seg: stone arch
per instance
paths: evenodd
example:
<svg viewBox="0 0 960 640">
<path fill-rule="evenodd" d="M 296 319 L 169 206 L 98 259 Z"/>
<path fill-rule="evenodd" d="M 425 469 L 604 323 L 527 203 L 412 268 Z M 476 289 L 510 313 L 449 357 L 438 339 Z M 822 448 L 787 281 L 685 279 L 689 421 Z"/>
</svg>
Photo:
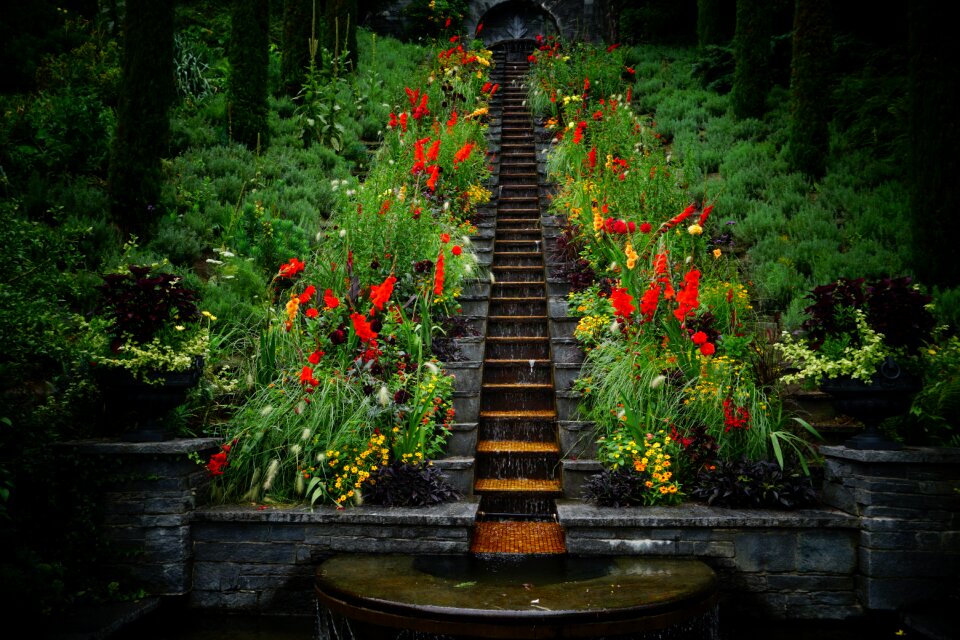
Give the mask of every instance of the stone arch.
<svg viewBox="0 0 960 640">
<path fill-rule="evenodd" d="M 500 41 L 533 38 L 539 33 L 546 35 L 559 35 L 568 40 L 593 40 L 598 32 L 596 23 L 597 19 L 593 0 L 474 0 L 470 5 L 470 12 L 464 20 L 464 27 L 467 33 L 476 33 L 477 25 L 484 22 L 480 37 L 488 46 Z M 524 35 L 517 35 L 524 30 L 528 32 Z"/>
</svg>

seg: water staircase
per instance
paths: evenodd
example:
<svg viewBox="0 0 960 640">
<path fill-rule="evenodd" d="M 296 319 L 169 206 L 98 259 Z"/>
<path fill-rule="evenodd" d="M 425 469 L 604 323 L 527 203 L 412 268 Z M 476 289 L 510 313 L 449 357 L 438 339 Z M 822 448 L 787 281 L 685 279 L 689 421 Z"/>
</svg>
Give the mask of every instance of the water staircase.
<svg viewBox="0 0 960 640">
<path fill-rule="evenodd" d="M 473 554 L 564 554 L 563 532 L 557 521 L 555 499 L 562 496 L 560 464 L 544 259 L 544 240 L 541 225 L 540 183 L 532 118 L 526 104 L 529 45 L 495 49 L 493 80 L 501 86 L 491 106 L 491 124 L 498 123 L 500 132 L 499 144 L 491 144 L 491 161 L 499 163 L 494 237 L 490 267 L 492 275 L 482 372 L 473 492 L 480 497 L 479 515 L 472 543 Z"/>
</svg>

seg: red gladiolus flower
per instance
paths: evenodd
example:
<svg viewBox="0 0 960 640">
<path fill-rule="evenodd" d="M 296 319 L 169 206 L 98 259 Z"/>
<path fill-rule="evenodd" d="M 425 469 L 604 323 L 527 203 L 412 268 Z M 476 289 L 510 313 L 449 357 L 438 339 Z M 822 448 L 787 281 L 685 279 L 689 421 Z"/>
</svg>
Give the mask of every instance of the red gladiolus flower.
<svg viewBox="0 0 960 640">
<path fill-rule="evenodd" d="M 307 309 L 305 313 L 306 317 L 312 319 L 318 317 L 319 313 L 318 309 L 312 307 L 308 309 Z"/>
<path fill-rule="evenodd" d="M 597 150 L 594 145 L 588 153 L 588 160 L 589 166 L 591 170 L 595 169 L 597 161 Z"/>
<path fill-rule="evenodd" d="M 325 352 L 319 349 L 312 352 L 308 358 L 308 360 L 310 363 L 315 365 L 319 363 L 321 358 Z"/>
<path fill-rule="evenodd" d="M 704 331 L 698 331 L 691 336 L 692 342 L 696 345 L 703 345 L 708 342 L 708 337 Z"/>
<path fill-rule="evenodd" d="M 444 28 L 449 28 L 452 20 L 450 17 L 448 17 L 445 22 Z"/>
<path fill-rule="evenodd" d="M 384 305 L 389 299 L 392 293 L 397 279 L 391 274 L 379 285 L 371 285 L 371 302 L 377 310 L 382 310 Z"/>
<path fill-rule="evenodd" d="M 698 220 L 698 224 L 702 226 L 707 220 L 715 205 L 710 205 L 704 209 L 700 216 Z"/>
<path fill-rule="evenodd" d="M 588 77 L 585 77 L 583 87 L 583 92 L 586 93 L 589 91 L 591 85 Z"/>
<path fill-rule="evenodd" d="M 490 89 L 489 95 L 491 99 L 492 98 L 499 88 L 499 84 L 494 84 Z"/>
<path fill-rule="evenodd" d="M 715 352 L 715 346 L 713 343 L 707 342 L 700 346 L 700 351 L 702 355 L 707 356 L 713 355 Z"/>
<path fill-rule="evenodd" d="M 323 298 L 327 309 L 334 309 L 339 306 L 340 302 L 338 298 L 332 294 L 332 290 L 328 288 L 325 292 Z"/>
<path fill-rule="evenodd" d="M 456 256 L 460 256 L 462 253 L 462 248 L 458 245 L 454 245 L 451 250 L 452 255 Z"/>
<path fill-rule="evenodd" d="M 727 397 L 723 403 L 725 432 L 729 432 L 732 429 L 745 430 L 750 428 L 750 415 L 747 408 L 734 405 L 732 398 Z"/>
<path fill-rule="evenodd" d="M 316 291 L 315 285 L 310 285 L 298 296 L 298 300 L 300 304 L 305 304 L 311 300 Z"/>
<path fill-rule="evenodd" d="M 433 192 L 436 188 L 436 185 L 439 174 L 439 165 L 434 165 L 429 168 L 429 177 L 426 184 L 429 189 Z"/>
<path fill-rule="evenodd" d="M 620 43 L 616 43 L 609 46 L 606 51 L 609 53 L 615 50 L 620 47 Z"/>
<path fill-rule="evenodd" d="M 446 122 L 448 132 L 457 124 L 458 120 L 458 114 L 456 110 L 453 110 L 450 119 Z"/>
<path fill-rule="evenodd" d="M 279 275 L 289 278 L 304 270 L 305 266 L 305 263 L 294 257 L 289 259 L 288 263 L 282 265 L 279 269 Z"/>
<path fill-rule="evenodd" d="M 402 132 L 406 132 L 407 130 L 408 116 L 407 112 L 403 112 L 399 117 L 400 124 Z"/>
<path fill-rule="evenodd" d="M 407 95 L 409 101 L 412 107 L 416 107 L 418 101 L 420 96 L 420 89 L 413 90 L 408 87 L 405 87 L 405 91 Z"/>
<path fill-rule="evenodd" d="M 615 314 L 623 318 L 628 318 L 636 309 L 632 303 L 633 297 L 628 293 L 626 288 L 618 287 L 614 287 L 610 295 L 610 300 L 615 310 Z"/>
<path fill-rule="evenodd" d="M 223 475 L 224 471 L 223 470 L 228 466 L 227 453 L 229 450 L 229 445 L 224 445 L 221 451 L 211 456 L 206 467 L 212 476 L 218 476 Z"/>
<path fill-rule="evenodd" d="M 459 40 L 459 36 L 455 35 L 456 36 L 452 36 L 449 40 L 451 43 L 455 43 Z"/>
<path fill-rule="evenodd" d="M 493 83 L 489 82 L 489 81 L 484 83 L 481 89 L 481 93 L 485 93 L 489 91 Z"/>
<path fill-rule="evenodd" d="M 419 120 L 431 112 L 427 106 L 428 98 L 429 98 L 428 94 L 424 93 L 421 98 L 419 105 L 415 108 L 411 115 L 415 120 Z"/>
<path fill-rule="evenodd" d="M 657 308 L 661 289 L 659 284 L 651 283 L 648 289 L 641 298 L 640 307 L 640 311 L 645 323 L 652 320 Z"/>
<path fill-rule="evenodd" d="M 441 233 L 440 238 L 442 243 L 446 243 L 450 241 L 450 237 L 448 233 Z"/>
<path fill-rule="evenodd" d="M 699 278 L 701 273 L 695 269 L 688 272 L 684 277 L 684 283 L 680 290 L 676 295 L 677 307 L 674 311 L 675 317 L 682 323 L 693 310 L 699 306 L 698 295 Z"/>
<path fill-rule="evenodd" d="M 300 377 L 300 382 L 305 385 L 316 386 L 320 383 L 313 375 L 313 371 L 311 367 L 304 366 L 301 372 Z"/>
<path fill-rule="evenodd" d="M 353 325 L 354 331 L 361 340 L 367 342 L 377 339 L 377 333 L 373 331 L 370 322 L 362 315 L 358 313 L 353 313 L 350 315 Z"/>
<path fill-rule="evenodd" d="M 390 114 L 390 118 L 388 123 L 388 127 L 392 129 L 394 129 L 398 126 L 398 122 L 397 117 L 395 113 L 391 112 Z"/>
<path fill-rule="evenodd" d="M 671 228 L 682 222 L 691 216 L 696 210 L 696 205 L 691 205 L 682 212 L 664 224 L 664 226 L 667 230 Z"/>
<path fill-rule="evenodd" d="M 467 160 L 471 154 L 475 144 L 467 142 L 463 146 L 460 150 L 458 150 L 454 157 L 454 161 L 453 163 L 455 168 L 461 163 Z"/>
<path fill-rule="evenodd" d="M 528 62 L 532 64 L 535 63 L 536 59 L 536 55 L 534 54 L 530 54 L 527 59 L 528 59 Z M 551 97 L 551 102 L 555 102 L 555 97 Z"/>
<path fill-rule="evenodd" d="M 588 124 L 584 121 L 579 121 L 574 132 L 573 140 L 574 144 L 579 144 L 583 138 L 583 134 Z"/>
<path fill-rule="evenodd" d="M 648 222 L 643 222 L 640 226 L 640 231 L 645 234 L 650 233 L 652 229 L 652 225 Z"/>
<path fill-rule="evenodd" d="M 442 294 L 444 282 L 444 260 L 445 258 L 444 253 L 441 249 L 436 264 L 434 282 L 434 294 L 438 296 Z"/>
<path fill-rule="evenodd" d="M 389 199 L 384 201 L 378 213 L 381 216 L 388 212 L 391 206 L 392 203 Z"/>
</svg>

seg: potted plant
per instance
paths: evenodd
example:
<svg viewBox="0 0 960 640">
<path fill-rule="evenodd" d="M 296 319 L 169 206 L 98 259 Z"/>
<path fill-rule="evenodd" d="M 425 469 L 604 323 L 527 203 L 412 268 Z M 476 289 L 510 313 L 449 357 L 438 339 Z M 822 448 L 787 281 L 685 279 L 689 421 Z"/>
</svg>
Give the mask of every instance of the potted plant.
<svg viewBox="0 0 960 640">
<path fill-rule="evenodd" d="M 99 289 L 101 299 L 98 313 L 90 320 L 91 348 L 90 358 L 106 401 L 109 421 L 122 424 L 123 439 L 130 441 L 155 441 L 171 438 L 165 419 L 170 410 L 183 403 L 188 393 L 199 381 L 209 346 L 209 322 L 216 319 L 208 312 L 201 312 L 197 306 L 198 292 L 184 285 L 181 276 L 161 270 L 158 266 L 129 265 L 116 272 L 105 275 Z"/>
<path fill-rule="evenodd" d="M 904 413 L 909 407 L 913 395 L 922 388 L 922 363 L 936 322 L 928 307 L 931 299 L 906 277 L 871 280 L 846 278 L 816 288 L 806 296 L 813 302 L 805 309 L 807 316 L 797 337 L 784 331 L 782 341 L 776 345 L 795 369 L 781 378 L 784 383 L 798 382 L 815 385 L 833 397 L 837 410 L 862 421 L 867 429 L 845 443 L 849 447 L 861 449 L 897 449 L 901 445 L 879 433 L 878 425 L 883 419 Z"/>
</svg>

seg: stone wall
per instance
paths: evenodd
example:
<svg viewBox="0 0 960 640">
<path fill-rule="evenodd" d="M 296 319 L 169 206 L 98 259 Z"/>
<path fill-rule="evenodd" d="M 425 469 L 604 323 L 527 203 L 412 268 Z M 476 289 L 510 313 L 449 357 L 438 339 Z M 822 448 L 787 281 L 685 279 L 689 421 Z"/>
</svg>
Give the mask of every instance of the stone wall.
<svg viewBox="0 0 960 640">
<path fill-rule="evenodd" d="M 775 619 L 844 619 L 872 611 L 902 610 L 922 601 L 956 594 L 960 579 L 960 449 L 910 449 L 903 451 L 861 451 L 838 447 L 821 447 L 827 464 L 823 496 L 828 508 L 790 512 L 722 509 L 690 504 L 673 507 L 614 509 L 593 507 L 576 500 L 561 500 L 557 510 L 570 553 L 584 555 L 665 555 L 703 559 L 719 573 L 726 610 Z M 311 611 L 313 605 L 312 578 L 317 563 L 334 553 L 467 554 L 477 508 L 476 499 L 423 509 L 391 509 L 368 506 L 346 509 L 262 505 L 203 507 L 208 480 L 206 470 L 190 457 L 191 452 L 206 457 L 218 448 L 212 439 L 149 443 L 79 443 L 71 446 L 118 475 L 104 494 L 105 531 L 120 552 L 111 570 L 154 595 L 184 595 L 192 608 L 274 613 Z"/>
<path fill-rule="evenodd" d="M 781 619 L 842 619 L 860 615 L 863 611 L 856 594 L 858 519 L 838 511 L 814 510 L 791 512 L 722 509 L 696 505 L 622 509 L 593 507 L 574 500 L 566 500 L 558 504 L 559 520 L 565 531 L 568 553 L 585 555 L 642 555 L 698 558 L 710 564 L 720 577 L 723 606 L 728 610 L 758 617 Z"/>
<path fill-rule="evenodd" d="M 859 523 L 858 550 L 858 594 L 864 606 L 873 610 L 896 610 L 923 601 L 957 594 L 960 581 L 960 449 L 911 448 L 900 451 L 864 451 L 835 446 L 820 448 L 826 457 L 824 495 L 825 502 L 856 517 Z"/>
</svg>

